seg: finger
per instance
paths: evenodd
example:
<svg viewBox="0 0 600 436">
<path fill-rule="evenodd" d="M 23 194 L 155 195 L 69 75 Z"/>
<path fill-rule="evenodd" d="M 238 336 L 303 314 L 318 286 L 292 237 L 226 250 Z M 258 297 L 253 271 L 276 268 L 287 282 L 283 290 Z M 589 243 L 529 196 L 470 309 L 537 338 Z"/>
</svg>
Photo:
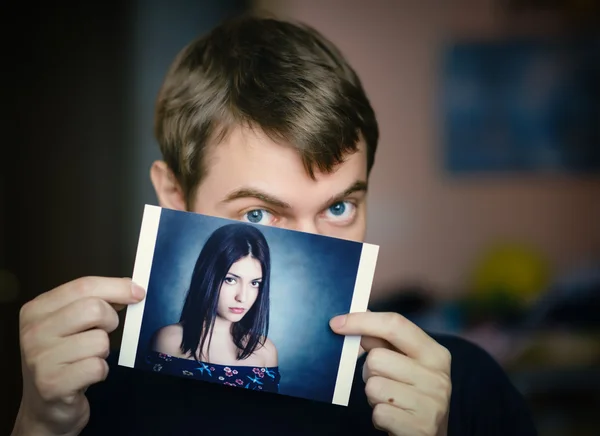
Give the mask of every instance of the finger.
<svg viewBox="0 0 600 436">
<path fill-rule="evenodd" d="M 136 303 L 142 300 L 145 295 L 145 291 L 138 285 L 133 283 L 131 279 L 127 278 L 85 277 L 69 282 L 39 296 L 25 305 L 21 311 L 21 320 L 26 323 L 40 318 L 61 308 L 66 306 L 79 299 L 93 297 L 102 299 L 109 303 L 114 304 L 126 305 Z"/>
<path fill-rule="evenodd" d="M 390 350 L 382 348 L 371 349 L 362 368 L 363 381 L 367 382 L 371 377 L 380 377 L 409 385 L 428 396 L 444 398 L 450 384 L 449 376 L 441 372 L 432 370 L 418 363 L 417 361 L 406 356 Z"/>
<path fill-rule="evenodd" d="M 110 352 L 110 343 L 107 331 L 99 329 L 93 329 L 64 338 L 43 357 L 48 365 L 61 365 L 74 363 L 78 361 L 94 357 L 106 359 Z"/>
<path fill-rule="evenodd" d="M 369 404 L 373 407 L 378 404 L 385 403 L 400 409 L 415 413 L 419 410 L 420 399 L 424 394 L 418 391 L 414 386 L 377 376 L 373 376 L 368 379 L 365 385 L 365 392 Z"/>
<path fill-rule="evenodd" d="M 385 340 L 378 338 L 367 336 L 362 336 L 360 346 L 367 352 L 368 352 L 374 349 L 381 348 L 395 350 L 395 349 L 390 343 Z"/>
<path fill-rule="evenodd" d="M 122 311 L 127 306 L 123 304 L 111 304 L 111 305 L 117 313 L 118 312 Z"/>
<path fill-rule="evenodd" d="M 389 435 L 394 436 L 411 436 L 415 434 L 415 427 L 414 423 L 417 419 L 410 412 L 406 412 L 386 403 L 379 403 L 373 408 L 372 419 L 373 425 L 375 429 L 385 432 Z M 427 433 L 418 433 L 421 434 L 429 434 Z"/>
<path fill-rule="evenodd" d="M 95 357 L 91 357 L 86 359 L 78 361 L 67 366 L 63 369 L 62 377 L 64 384 L 59 393 L 61 397 L 66 397 L 78 394 L 80 391 L 84 391 L 91 385 L 105 380 L 109 371 L 108 365 L 105 359 Z"/>
<path fill-rule="evenodd" d="M 333 318 L 330 323 L 332 329 L 339 334 L 368 336 L 383 339 L 398 350 L 428 366 L 436 368 L 446 368 L 447 350 L 442 347 L 422 330 L 403 316 L 393 312 L 385 313 L 363 312 L 365 313 L 352 313 Z"/>
<path fill-rule="evenodd" d="M 79 394 L 84 391 L 91 385 L 104 380 L 107 377 L 109 368 L 106 360 L 98 357 L 90 357 L 65 366 L 55 375 L 45 377 L 38 384 L 38 390 L 42 398 L 47 401 L 71 401 Z"/>
<path fill-rule="evenodd" d="M 57 311 L 41 322 L 40 330 L 50 337 L 64 337 L 86 331 L 94 328 L 98 328 L 110 333 L 118 327 L 119 319 L 115 310 L 105 301 L 99 298 L 85 298 L 73 302 Z"/>
</svg>

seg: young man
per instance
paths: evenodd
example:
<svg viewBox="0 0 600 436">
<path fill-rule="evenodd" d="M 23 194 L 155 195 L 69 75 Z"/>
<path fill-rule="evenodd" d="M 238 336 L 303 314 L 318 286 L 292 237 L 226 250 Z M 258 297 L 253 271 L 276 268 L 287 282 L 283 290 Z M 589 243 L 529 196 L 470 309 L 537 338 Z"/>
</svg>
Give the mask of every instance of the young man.
<svg viewBox="0 0 600 436">
<path fill-rule="evenodd" d="M 341 407 L 272 394 L 230 389 L 118 367 L 115 356 L 109 356 L 108 333 L 118 328 L 117 310 L 144 297 L 144 291 L 127 279 L 88 277 L 68 283 L 39 296 L 23 307 L 20 318 L 24 392 L 13 435 L 201 434 L 322 435 L 340 434 L 445 435 L 535 435 L 525 403 L 496 363 L 485 352 L 458 338 L 429 335 L 397 313 L 357 313 L 331 319 L 331 329 L 341 335 L 362 335 L 364 352 L 359 358 L 349 407 Z M 310 28 L 270 19 L 246 18 L 224 24 L 192 43 L 178 55 L 166 77 L 157 102 L 156 134 L 164 159 L 152 166 L 151 177 L 161 206 L 359 241 L 365 236 L 367 184 L 379 139 L 376 117 L 354 71 L 332 44 Z"/>
</svg>

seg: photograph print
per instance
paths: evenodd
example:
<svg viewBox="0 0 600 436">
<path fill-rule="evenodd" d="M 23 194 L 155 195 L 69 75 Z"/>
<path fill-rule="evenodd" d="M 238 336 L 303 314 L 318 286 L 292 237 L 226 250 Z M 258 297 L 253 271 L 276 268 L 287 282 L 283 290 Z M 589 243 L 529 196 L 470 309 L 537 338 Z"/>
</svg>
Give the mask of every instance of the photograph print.
<svg viewBox="0 0 600 436">
<path fill-rule="evenodd" d="M 148 290 L 144 300 L 127 308 L 119 360 L 119 365 L 161 374 L 256 391 L 267 392 L 347 406 L 359 351 L 360 337 L 336 335 L 329 327 L 329 319 L 341 314 L 366 311 L 368 304 L 378 252 L 378 246 L 369 244 L 146 205 L 144 211 L 132 280 Z"/>
</svg>

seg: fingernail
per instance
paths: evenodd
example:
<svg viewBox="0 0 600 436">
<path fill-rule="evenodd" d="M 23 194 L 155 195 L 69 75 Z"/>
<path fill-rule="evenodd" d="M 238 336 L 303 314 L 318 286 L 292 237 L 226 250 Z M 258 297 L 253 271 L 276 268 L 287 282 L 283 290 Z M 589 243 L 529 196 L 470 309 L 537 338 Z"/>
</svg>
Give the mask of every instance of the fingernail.
<svg viewBox="0 0 600 436">
<path fill-rule="evenodd" d="M 346 315 L 341 315 L 333 318 L 330 322 L 330 326 L 335 329 L 338 329 L 344 326 L 346 322 Z"/>
<path fill-rule="evenodd" d="M 132 293 L 133 297 L 137 300 L 142 300 L 145 296 L 146 293 L 144 289 L 139 285 L 134 282 L 132 282 Z"/>
</svg>

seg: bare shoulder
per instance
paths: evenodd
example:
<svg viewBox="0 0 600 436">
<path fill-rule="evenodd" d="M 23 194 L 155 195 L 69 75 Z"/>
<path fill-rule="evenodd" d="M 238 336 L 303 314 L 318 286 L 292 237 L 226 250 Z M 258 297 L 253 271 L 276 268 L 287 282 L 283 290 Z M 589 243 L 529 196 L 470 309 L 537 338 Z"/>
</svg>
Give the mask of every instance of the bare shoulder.
<svg viewBox="0 0 600 436">
<path fill-rule="evenodd" d="M 261 356 L 264 361 L 264 365 L 267 367 L 273 367 L 278 366 L 278 352 L 276 347 L 274 343 L 270 339 L 266 338 L 263 346 L 258 350 L 258 354 Z"/>
<path fill-rule="evenodd" d="M 161 328 L 154 333 L 152 340 L 152 349 L 157 352 L 171 355 L 172 356 L 180 356 L 181 352 L 180 345 L 182 340 L 183 330 L 182 326 L 179 324 L 173 324 Z"/>
</svg>

